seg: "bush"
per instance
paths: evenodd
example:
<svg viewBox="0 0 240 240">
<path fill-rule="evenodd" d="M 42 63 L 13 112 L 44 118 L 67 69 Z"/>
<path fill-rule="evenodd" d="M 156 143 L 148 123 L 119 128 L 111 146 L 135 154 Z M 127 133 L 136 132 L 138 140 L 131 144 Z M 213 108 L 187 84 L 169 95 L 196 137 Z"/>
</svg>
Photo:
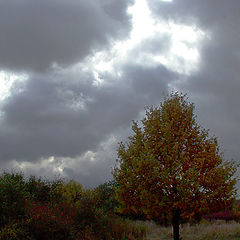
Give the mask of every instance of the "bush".
<svg viewBox="0 0 240 240">
<path fill-rule="evenodd" d="M 235 220 L 233 221 L 239 221 L 240 219 L 240 214 L 235 212 L 231 210 L 228 210 L 224 211 L 218 212 L 204 216 L 204 220 L 205 219 L 209 221 L 218 220 L 223 220 L 227 222 Z"/>
<path fill-rule="evenodd" d="M 119 217 L 112 212 L 116 204 L 115 195 L 113 187 L 110 183 L 103 184 L 94 190 L 84 190 L 81 185 L 72 180 L 65 184 L 61 179 L 53 182 L 43 181 L 32 176 L 25 182 L 22 173 L 4 173 L 0 178 L 0 240 L 24 240 L 86 240 L 100 240 L 104 239 L 108 240 L 117 239 L 121 240 L 126 239 L 142 239 L 146 234 L 146 230 L 143 226 L 136 224 L 129 220 Z"/>
<path fill-rule="evenodd" d="M 146 228 L 135 224 L 130 220 L 119 217 L 112 213 L 106 213 L 101 209 L 96 206 L 95 201 L 91 194 L 81 198 L 78 202 L 76 210 L 75 208 L 73 219 L 76 224 L 76 229 L 80 230 L 76 235 L 81 239 L 88 239 L 92 240 L 93 239 L 100 240 L 104 239 L 108 240 L 115 239 L 142 239 L 146 234 Z"/>
<path fill-rule="evenodd" d="M 59 180 L 52 183 L 51 196 L 51 201 L 52 203 L 67 202 L 73 204 L 75 204 L 81 197 L 85 191 L 82 187 L 81 184 L 78 183 L 73 180 L 71 180 L 67 182 L 63 182 L 62 180 Z"/>
<path fill-rule="evenodd" d="M 40 178 L 37 179 L 35 176 L 30 176 L 28 180 L 26 181 L 25 185 L 27 190 L 31 195 L 32 200 L 44 203 L 48 202 L 50 199 L 51 187 L 50 183 L 46 182 L 45 182 Z"/>
<path fill-rule="evenodd" d="M 72 239 L 72 225 L 73 223 L 71 219 L 71 214 L 66 211 L 67 208 L 53 208 L 51 205 L 42 203 L 32 202 L 28 202 L 28 214 L 27 225 L 28 229 L 32 234 L 36 240 L 51 240 L 55 239 L 60 240 Z"/>
<path fill-rule="evenodd" d="M 26 189 L 25 184 L 22 173 L 10 173 L 4 172 L 2 176 L 0 178 L 0 227 L 4 226 L 6 224 L 11 221 L 15 220 L 19 220 L 25 216 L 26 208 L 26 200 L 30 197 Z"/>
<path fill-rule="evenodd" d="M 93 190 L 94 198 L 96 202 L 96 206 L 101 209 L 102 209 L 104 213 L 114 212 L 114 211 L 118 206 L 119 205 L 116 199 L 115 191 L 115 187 L 117 187 L 117 185 L 115 181 L 110 181 L 108 182 L 107 182 L 98 186 L 98 187 Z"/>
<path fill-rule="evenodd" d="M 30 235 L 30 233 L 29 233 L 21 222 L 16 222 L 18 223 L 11 223 L 6 225 L 1 229 L 0 234 L 0 240 L 34 240 Z"/>
</svg>

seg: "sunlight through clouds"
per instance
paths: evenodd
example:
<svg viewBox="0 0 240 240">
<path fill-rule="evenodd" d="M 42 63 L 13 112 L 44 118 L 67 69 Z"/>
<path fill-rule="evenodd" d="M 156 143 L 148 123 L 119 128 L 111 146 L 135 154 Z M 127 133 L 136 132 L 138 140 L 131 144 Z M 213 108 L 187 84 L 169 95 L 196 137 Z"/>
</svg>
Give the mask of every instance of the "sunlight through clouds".
<svg viewBox="0 0 240 240">
<path fill-rule="evenodd" d="M 149 8 L 146 0 L 137 0 L 139 1 L 135 1 L 135 3 L 133 6 L 129 7 L 128 12 L 132 17 L 132 31 L 130 35 L 131 44 L 133 45 L 139 42 L 145 38 L 153 37 L 155 28 L 155 22 L 151 15 L 151 12 Z"/>
<path fill-rule="evenodd" d="M 51 156 L 48 158 L 39 160 L 37 163 L 32 163 L 27 161 L 21 162 L 16 161 L 12 161 L 12 168 L 20 171 L 24 171 L 26 176 L 30 174 L 27 173 L 30 173 L 40 177 L 43 174 L 39 172 L 44 172 L 45 177 L 46 175 L 53 179 L 56 176 L 66 177 L 65 176 L 63 172 L 63 159 L 57 158 L 53 156 Z"/>
<path fill-rule="evenodd" d="M 138 0 L 128 9 L 128 13 L 131 17 L 132 23 L 132 30 L 129 35 L 129 38 L 123 41 L 112 42 L 112 47 L 108 50 L 96 52 L 94 55 L 88 58 L 88 65 L 95 77 L 94 85 L 99 86 L 104 83 L 104 79 L 100 76 L 104 73 L 109 73 L 117 79 L 121 76 L 121 65 L 128 63 L 138 64 L 147 67 L 155 67 L 159 65 L 163 65 L 170 70 L 180 74 L 189 75 L 193 72 L 198 70 L 199 61 L 200 59 L 199 49 L 199 44 L 206 36 L 204 32 L 195 26 L 188 26 L 176 24 L 172 21 L 167 22 L 162 19 L 157 19 L 153 17 L 147 2 L 146 0 Z M 166 35 L 166 42 L 168 39 L 169 48 L 164 50 L 162 53 L 155 53 L 144 48 L 142 44 L 148 41 L 158 42 L 164 44 L 164 40 L 162 38 Z"/>
<path fill-rule="evenodd" d="M 4 71 L 0 71 L 0 101 L 2 101 L 11 95 L 11 90 L 17 91 L 21 91 L 21 88 L 16 89 L 13 89 L 15 84 L 18 83 L 24 83 L 24 81 L 28 79 L 27 75 L 23 74 L 16 74 Z"/>
</svg>

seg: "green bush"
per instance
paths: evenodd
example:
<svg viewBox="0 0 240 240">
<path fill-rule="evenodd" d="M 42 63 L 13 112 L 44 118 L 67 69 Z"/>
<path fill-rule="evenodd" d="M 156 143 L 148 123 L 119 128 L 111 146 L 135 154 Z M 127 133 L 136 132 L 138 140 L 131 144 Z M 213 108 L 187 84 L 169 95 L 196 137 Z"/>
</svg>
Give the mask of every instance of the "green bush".
<svg viewBox="0 0 240 240">
<path fill-rule="evenodd" d="M 104 211 L 104 213 L 114 212 L 115 208 L 119 207 L 117 206 L 119 205 L 117 199 L 116 201 L 115 188 L 117 185 L 115 181 L 110 181 L 100 185 L 93 190 L 94 198 L 96 202 L 96 206 Z"/>
<path fill-rule="evenodd" d="M 53 182 L 51 184 L 50 201 L 53 206 L 56 205 L 58 205 L 60 203 L 64 203 L 66 202 L 70 204 L 75 205 L 81 197 L 85 195 L 88 190 L 83 190 L 82 186 L 78 183 L 73 180 L 67 181 L 69 182 L 64 182 L 64 181 L 60 179 Z"/>
<path fill-rule="evenodd" d="M 62 200 L 74 204 L 81 198 L 84 191 L 83 190 L 82 185 L 73 180 L 71 180 L 65 183 L 60 184 L 57 186 L 56 187 L 54 191 L 58 194 L 56 195 L 60 195 L 62 196 Z"/>
<path fill-rule="evenodd" d="M 94 239 L 99 240 L 104 239 L 108 240 L 117 239 L 121 240 L 126 239 L 142 239 L 146 234 L 146 228 L 140 225 L 135 225 L 132 221 L 119 217 L 112 213 L 106 213 L 101 209 L 99 209 L 96 205 L 95 199 L 94 199 L 91 194 L 84 197 L 80 199 L 74 212 L 73 220 L 77 224 L 76 227 L 79 231 L 76 235 L 79 236 L 79 239 Z"/>
<path fill-rule="evenodd" d="M 123 218 L 116 216 L 113 212 L 116 203 L 113 183 L 106 183 L 93 190 L 84 190 L 81 185 L 72 180 L 66 183 L 61 180 L 57 180 L 53 182 L 44 181 L 31 175 L 26 181 L 21 173 L 10 173 L 4 172 L 0 177 L 0 240 L 59 240 L 100 240 L 104 239 L 109 240 L 116 239 L 120 240 L 129 239 L 142 239 L 146 232 L 143 227 Z"/>
<path fill-rule="evenodd" d="M 20 173 L 13 173 L 15 172 L 10 173 L 4 172 L 0 178 L 0 227 L 4 226 L 4 225 L 13 220 L 17 220 L 22 218 L 25 216 L 26 206 L 26 199 L 30 198 L 29 194 L 26 189 L 24 179 L 22 174 Z"/>
<path fill-rule="evenodd" d="M 49 202 L 50 198 L 51 190 L 51 184 L 47 182 L 42 180 L 41 178 L 37 178 L 34 176 L 30 176 L 28 180 L 27 180 L 25 184 L 27 191 L 31 194 L 31 198 L 32 200 L 44 203 Z"/>
<path fill-rule="evenodd" d="M 0 236 L 0 240 L 33 240 L 35 239 L 31 237 L 30 234 L 25 227 L 21 222 L 15 222 L 17 223 L 12 223 L 6 224 L 2 229 L 1 227 Z"/>
</svg>

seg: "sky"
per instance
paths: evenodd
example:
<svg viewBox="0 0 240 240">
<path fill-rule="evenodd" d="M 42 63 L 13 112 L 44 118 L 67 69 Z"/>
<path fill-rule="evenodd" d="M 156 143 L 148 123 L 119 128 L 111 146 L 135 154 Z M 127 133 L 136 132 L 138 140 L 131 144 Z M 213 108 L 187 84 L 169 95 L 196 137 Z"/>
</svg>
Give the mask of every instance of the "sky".
<svg viewBox="0 0 240 240">
<path fill-rule="evenodd" d="M 43 0 L 39 1 L 29 0 L 0 0 L 0 147 L 0 170 L 21 170 L 26 176 L 33 175 L 53 179 L 57 176 L 66 179 L 73 179 L 79 182 L 85 187 L 94 187 L 111 179 L 111 171 L 115 164 L 119 142 L 125 142 L 131 134 L 132 120 L 141 119 L 144 115 L 146 106 L 159 105 L 165 95 L 174 91 L 186 93 L 190 101 L 195 103 L 197 119 L 201 126 L 210 130 L 210 135 L 218 137 L 219 143 L 227 161 L 233 159 L 239 162 L 240 122 L 239 94 L 240 86 L 239 72 L 240 66 L 240 13 L 240 0 L 109 0 Z"/>
</svg>

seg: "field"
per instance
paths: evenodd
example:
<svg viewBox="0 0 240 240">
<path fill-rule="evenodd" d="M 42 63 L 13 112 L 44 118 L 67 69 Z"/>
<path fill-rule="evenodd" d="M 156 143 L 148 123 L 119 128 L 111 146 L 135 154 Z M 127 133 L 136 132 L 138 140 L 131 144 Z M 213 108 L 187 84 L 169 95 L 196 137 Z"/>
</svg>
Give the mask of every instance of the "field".
<svg viewBox="0 0 240 240">
<path fill-rule="evenodd" d="M 180 235 L 182 240 L 239 240 L 240 238 L 240 223 L 233 222 L 229 223 L 225 223 L 221 221 L 213 223 L 204 223 L 192 226 L 188 225 L 181 226 Z M 146 240 L 172 240 L 173 238 L 172 232 L 172 228 L 170 227 L 167 228 L 158 226 L 152 222 L 144 222 L 146 223 L 142 223 L 147 226 L 149 232 L 147 236 Z"/>
</svg>

